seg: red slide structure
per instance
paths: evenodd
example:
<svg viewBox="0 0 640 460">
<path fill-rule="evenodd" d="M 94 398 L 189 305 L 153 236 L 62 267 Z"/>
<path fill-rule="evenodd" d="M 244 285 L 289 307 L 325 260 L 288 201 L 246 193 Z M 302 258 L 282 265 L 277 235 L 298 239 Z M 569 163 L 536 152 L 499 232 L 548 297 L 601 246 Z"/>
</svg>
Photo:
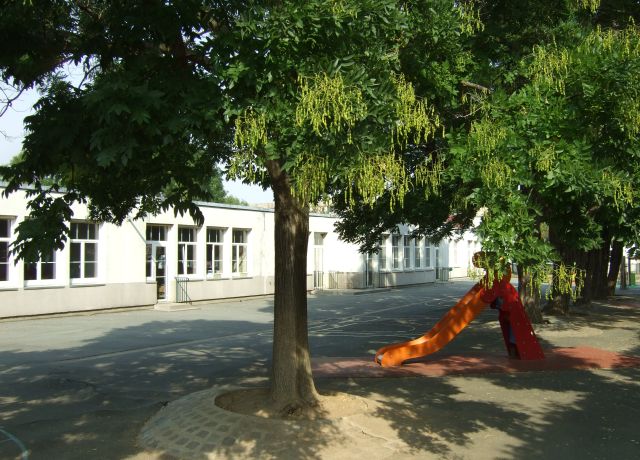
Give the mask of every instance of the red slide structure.
<svg viewBox="0 0 640 460">
<path fill-rule="evenodd" d="M 397 366 L 408 360 L 423 357 L 438 351 L 451 341 L 462 330 L 488 306 L 499 309 L 499 319 L 506 347 L 510 357 L 526 360 L 544 359 L 544 355 L 529 321 L 516 289 L 510 283 L 510 275 L 495 281 L 490 289 L 485 289 L 482 282 L 475 285 L 460 300 L 428 333 L 416 339 L 386 346 L 378 350 L 375 355 L 375 361 L 384 367 Z"/>
</svg>

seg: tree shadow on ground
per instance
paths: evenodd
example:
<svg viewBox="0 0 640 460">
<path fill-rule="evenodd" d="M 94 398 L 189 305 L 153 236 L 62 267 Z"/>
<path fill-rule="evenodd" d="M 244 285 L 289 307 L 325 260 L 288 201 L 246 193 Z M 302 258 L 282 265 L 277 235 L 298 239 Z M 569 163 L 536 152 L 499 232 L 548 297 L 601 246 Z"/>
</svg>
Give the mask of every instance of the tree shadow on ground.
<svg viewBox="0 0 640 460">
<path fill-rule="evenodd" d="M 636 367 L 601 370 L 571 370 L 535 372 L 480 374 L 437 378 L 398 378 L 394 382 L 357 379 L 351 381 L 351 391 L 363 396 L 386 401 L 374 413 L 401 439 L 410 455 L 421 456 L 473 458 L 634 458 L 640 446 L 636 426 L 640 416 L 640 369 Z M 587 327 L 611 331 L 609 335 L 615 342 L 619 329 L 628 334 L 626 342 L 636 346 L 621 348 L 625 355 L 640 356 L 637 306 L 601 304 L 588 315 L 569 318 L 561 325 L 566 331 L 579 331 Z M 500 335 L 492 317 L 485 314 L 453 343 L 448 346 L 447 354 L 469 354 L 470 350 L 496 349 L 496 341 L 488 339 L 493 330 Z M 574 344 L 593 346 L 593 336 L 569 336 Z M 566 345 L 557 341 L 540 339 L 543 349 Z M 341 388 L 345 383 L 335 380 L 326 380 L 324 384 L 332 388 Z M 608 348 L 604 336 L 599 338 L 597 345 Z M 577 359 L 575 364 L 590 364 Z M 613 343 L 615 349 L 625 343 Z"/>
<path fill-rule="evenodd" d="M 169 401 L 216 384 L 237 383 L 254 383 L 266 379 L 270 356 L 271 326 L 240 321 L 196 321 L 152 321 L 137 326 L 117 328 L 75 347 L 26 352 L 10 350 L 0 352 L 0 417 L 3 429 L 23 442 L 31 453 L 30 458 L 125 458 L 141 451 L 135 444 L 136 435 L 146 420 Z M 139 349 L 118 348 L 117 344 L 130 344 L 133 337 L 163 337 L 151 347 Z M 0 458 L 18 457 L 18 446 L 3 437 L 0 446 Z M 197 340 L 185 341 L 185 331 L 209 331 L 209 338 L 196 333 Z M 91 321 L 101 321 L 97 315 Z"/>
<path fill-rule="evenodd" d="M 317 425 L 294 424 L 283 426 L 266 420 L 271 438 L 282 441 L 275 444 L 238 420 L 235 430 L 243 436 L 225 438 L 211 449 L 222 456 L 233 457 L 314 459 L 332 455 L 338 458 L 365 437 L 360 457 L 381 458 L 399 451 L 409 456 L 441 458 L 455 456 L 505 458 L 576 458 L 589 449 L 602 457 L 628 458 L 630 446 L 638 449 L 635 423 L 639 418 L 638 368 L 604 371 L 573 371 L 467 375 L 438 378 L 420 378 L 319 380 L 320 391 L 345 391 L 379 402 L 370 417 L 354 417 L 355 425 L 326 421 L 319 430 Z M 0 352 L 0 414 L 2 429 L 23 441 L 34 459 L 134 458 L 147 453 L 136 442 L 136 436 L 147 420 L 169 401 L 215 386 L 265 386 L 271 353 L 271 325 L 246 320 L 153 321 L 115 329 L 73 347 L 26 352 L 17 349 Z M 402 315 L 389 318 L 369 314 L 345 321 L 343 330 L 327 322 L 312 324 L 312 355 L 317 356 L 364 355 L 378 346 L 391 321 L 394 335 L 409 338 L 417 328 L 427 330 L 433 319 L 421 304 L 411 305 Z M 446 349 L 450 354 L 473 350 L 502 350 L 502 343 L 495 315 L 487 312 Z M 625 311 L 617 316 L 604 314 L 597 319 L 601 327 L 615 329 L 620 321 L 636 322 L 635 311 Z M 119 348 L 113 344 L 134 344 L 136 337 L 163 337 L 147 348 Z M 0 458 L 19 458 L 19 450 L 13 442 L 0 442 Z M 151 454 L 159 458 L 171 458 L 160 448 Z M 201 331 L 194 340 L 186 340 L 187 331 Z M 640 355 L 637 347 L 624 352 Z"/>
<path fill-rule="evenodd" d="M 401 378 L 391 385 L 383 380 L 353 380 L 350 391 L 363 396 L 384 401 L 374 413 L 379 423 L 385 423 L 404 445 L 399 452 L 425 458 L 488 458 L 548 459 L 585 458 L 633 458 L 638 452 L 637 425 L 640 394 L 637 381 L 640 374 L 639 369 L 626 369 L 618 371 L 569 371 L 508 374 L 471 375 L 440 378 Z M 385 431 L 374 424 L 370 426 L 364 423 L 364 430 L 370 429 L 372 436 Z M 333 388 L 341 388 L 345 383 L 338 381 L 330 381 L 325 384 Z"/>
</svg>

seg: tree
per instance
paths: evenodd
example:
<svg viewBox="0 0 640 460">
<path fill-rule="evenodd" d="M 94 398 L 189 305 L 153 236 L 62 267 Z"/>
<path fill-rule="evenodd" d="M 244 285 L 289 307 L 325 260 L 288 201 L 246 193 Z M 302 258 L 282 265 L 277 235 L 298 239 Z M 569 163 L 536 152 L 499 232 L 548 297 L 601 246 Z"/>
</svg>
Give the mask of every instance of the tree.
<svg viewBox="0 0 640 460">
<path fill-rule="evenodd" d="M 206 201 L 210 201 L 216 203 L 220 203 L 236 205 L 248 205 L 247 202 L 227 193 L 224 187 L 223 180 L 223 173 L 217 166 L 212 173 L 206 193 L 203 194 L 201 198 Z"/>
<path fill-rule="evenodd" d="M 587 29 L 570 21 L 562 30 L 575 30 L 575 39 L 564 43 L 552 42 L 534 47 L 531 55 L 522 61 L 520 74 L 527 79 L 517 91 L 496 90 L 468 133 L 462 133 L 460 167 L 474 166 L 474 152 L 485 152 L 475 156 L 476 174 L 483 182 L 478 195 L 488 209 L 480 228 L 490 249 L 508 255 L 540 282 L 545 278 L 545 262 L 554 261 L 552 293 L 555 307 L 566 314 L 571 283 L 584 284 L 583 301 L 607 295 L 607 267 L 612 237 L 637 232 L 632 205 L 638 181 L 636 161 L 638 142 L 637 102 L 639 30 L 632 25 L 622 29 Z M 549 229 L 549 241 L 543 239 L 541 228 L 543 222 Z"/>
<path fill-rule="evenodd" d="M 403 200 L 409 187 L 400 153 L 409 144 L 423 144 L 440 127 L 439 114 L 424 96 L 432 87 L 412 83 L 413 74 L 403 72 L 411 63 L 410 57 L 446 46 L 436 44 L 442 29 L 468 33 L 478 19 L 467 3 L 441 0 L 397 3 L 389 0 L 356 0 L 259 2 L 187 0 L 182 2 L 143 3 L 87 1 L 46 3 L 15 2 L 5 7 L 0 23 L 6 46 L 0 56 L 0 71 L 4 81 L 19 87 L 38 87 L 44 92 L 34 115 L 28 118 L 23 161 L 0 171 L 9 182 L 8 194 L 24 182 L 34 185 L 30 203 L 31 218 L 19 225 L 16 249 L 21 257 L 33 259 L 52 246 L 64 245 L 73 201 L 87 201 L 92 219 L 120 223 L 131 214 L 136 218 L 171 207 L 178 213 L 189 212 L 198 223 L 202 216 L 194 201 L 206 192 L 216 164 L 225 162 L 230 176 L 273 188 L 275 204 L 275 311 L 271 398 L 278 410 L 287 414 L 319 404 L 311 373 L 307 334 L 306 261 L 308 234 L 308 207 L 329 194 L 343 193 L 349 203 L 356 194 L 369 204 L 386 191 L 392 207 Z M 83 66 L 87 78 L 78 86 L 71 85 L 59 72 L 66 61 Z M 433 161 L 424 157 L 419 169 L 426 184 L 432 175 Z M 439 73 L 445 77 L 449 67 L 443 61 Z M 54 177 L 54 184 L 44 184 L 43 177 Z"/>
<path fill-rule="evenodd" d="M 470 215 L 483 210 L 479 232 L 485 248 L 519 264 L 519 290 L 531 316 L 540 318 L 536 299 L 540 284 L 548 275 L 547 262 L 556 261 L 554 290 L 566 305 L 571 286 L 584 273 L 585 293 L 593 293 L 594 280 L 606 281 L 606 258 L 611 237 L 630 238 L 638 233 L 632 200 L 637 180 L 637 115 L 636 28 L 628 17 L 612 15 L 616 11 L 639 13 L 630 6 L 633 2 L 614 2 L 601 5 L 597 2 L 526 2 L 481 2 L 481 16 L 484 27 L 474 36 L 472 45 L 477 65 L 469 79 L 477 83 L 462 85 L 471 104 L 466 112 L 460 104 L 454 117 L 448 142 L 437 149 L 443 167 L 441 195 L 414 186 L 412 209 L 391 214 L 381 205 L 371 214 L 363 207 L 356 210 L 338 207 L 344 219 L 339 229 L 346 238 L 362 243 L 365 250 L 373 249 L 380 234 L 403 222 L 418 225 L 416 233 L 439 236 L 455 230 L 454 221 L 462 230 Z M 596 252 L 601 255 L 598 263 L 588 266 Z M 607 29 L 594 29 L 597 24 Z"/>
</svg>

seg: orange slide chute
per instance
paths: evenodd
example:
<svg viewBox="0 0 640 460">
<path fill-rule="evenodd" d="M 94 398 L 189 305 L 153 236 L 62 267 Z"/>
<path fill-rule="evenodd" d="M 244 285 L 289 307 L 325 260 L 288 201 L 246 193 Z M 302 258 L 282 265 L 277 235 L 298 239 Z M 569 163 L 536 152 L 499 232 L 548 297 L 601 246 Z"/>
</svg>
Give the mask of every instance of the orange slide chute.
<svg viewBox="0 0 640 460">
<path fill-rule="evenodd" d="M 401 365 L 404 361 L 428 355 L 439 350 L 447 344 L 476 317 L 487 307 L 488 303 L 482 300 L 484 290 L 479 283 L 472 287 L 448 313 L 426 334 L 414 340 L 385 346 L 376 352 L 375 361 L 384 367 Z"/>
</svg>

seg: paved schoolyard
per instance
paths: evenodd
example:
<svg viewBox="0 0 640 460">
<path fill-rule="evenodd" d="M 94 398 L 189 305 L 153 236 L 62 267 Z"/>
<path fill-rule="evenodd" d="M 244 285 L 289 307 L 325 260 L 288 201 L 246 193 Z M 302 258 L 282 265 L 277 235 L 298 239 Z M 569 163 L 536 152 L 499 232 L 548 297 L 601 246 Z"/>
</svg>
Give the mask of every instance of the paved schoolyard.
<svg viewBox="0 0 640 460">
<path fill-rule="evenodd" d="M 145 422 L 169 402 L 198 391 L 231 385 L 256 386 L 265 383 L 270 355 L 272 304 L 268 298 L 199 306 L 198 310 L 167 312 L 144 310 L 0 322 L 0 458 L 20 458 L 20 443 L 31 458 L 81 459 L 162 458 L 163 452 L 146 452 L 135 441 Z M 364 422 L 364 431 L 382 434 L 387 446 L 354 453 L 342 431 L 329 426 L 319 435 L 299 439 L 288 437 L 287 458 L 383 458 L 389 455 L 400 458 L 578 458 L 635 458 L 640 446 L 636 426 L 640 416 L 639 369 L 634 367 L 608 370 L 572 370 L 517 373 L 494 372 L 436 377 L 362 378 L 317 378 L 320 389 L 345 391 L 380 402 L 374 418 Z M 309 303 L 312 356 L 319 358 L 369 356 L 380 346 L 423 334 L 473 283 L 462 281 L 360 295 L 312 296 Z M 597 305 L 568 319 L 557 319 L 537 329 L 544 346 L 587 346 L 640 357 L 638 342 L 640 307 L 636 297 L 620 298 L 607 305 Z M 496 354 L 504 353 L 494 311 L 487 311 L 441 353 L 463 356 L 475 353 Z M 243 451 L 236 446 L 220 446 L 219 457 L 269 457 L 270 453 L 255 446 Z"/>
</svg>

